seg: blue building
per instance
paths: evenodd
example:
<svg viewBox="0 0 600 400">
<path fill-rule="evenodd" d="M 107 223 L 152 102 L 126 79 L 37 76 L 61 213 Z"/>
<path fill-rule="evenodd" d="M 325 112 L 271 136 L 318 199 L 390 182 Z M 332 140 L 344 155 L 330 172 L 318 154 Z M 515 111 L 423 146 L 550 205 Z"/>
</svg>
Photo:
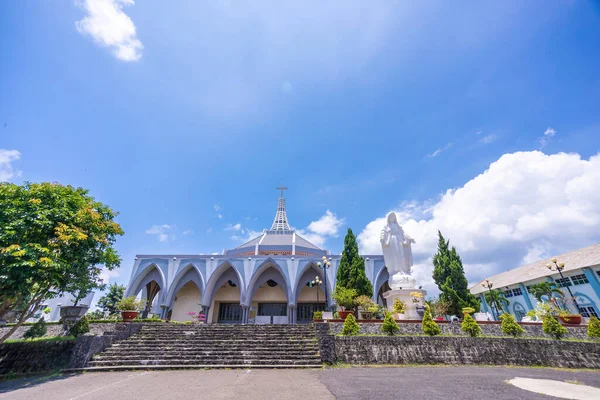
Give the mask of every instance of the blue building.
<svg viewBox="0 0 600 400">
<path fill-rule="evenodd" d="M 517 320 L 521 320 L 529 310 L 535 308 L 537 301 L 529 291 L 529 287 L 534 284 L 546 281 L 555 283 L 567 298 L 572 296 L 576 301 L 576 305 L 571 303 L 572 312 L 578 312 L 585 318 L 600 316 L 600 243 L 591 246 L 565 253 L 555 257 L 541 260 L 534 263 L 516 268 L 487 278 L 493 285 L 493 289 L 501 289 L 509 302 L 508 311 L 515 316 Z M 487 304 L 483 295 L 488 289 L 483 286 L 484 280 L 469 289 L 481 301 L 481 311 L 492 313 L 496 312 Z M 557 266 L 562 268 L 562 275 L 556 270 Z"/>
<path fill-rule="evenodd" d="M 226 250 L 220 255 L 137 255 L 125 296 L 140 296 L 148 301 L 145 314 L 152 313 L 176 321 L 184 321 L 192 318 L 188 313 L 201 311 L 207 314 L 207 323 L 251 323 L 258 317 L 272 317 L 277 323 L 298 323 L 311 321 L 314 311 L 333 305 L 331 297 L 341 256 L 335 255 L 311 243 L 291 228 L 288 222 L 283 188 L 279 188 L 281 192 L 274 221 L 270 229 L 264 230 L 262 234 L 231 250 Z M 381 294 L 388 289 L 387 283 L 389 276 L 382 255 L 363 255 L 367 277 L 374 286 L 374 301 L 385 304 Z M 317 276 L 322 285 L 312 283 Z"/>
</svg>

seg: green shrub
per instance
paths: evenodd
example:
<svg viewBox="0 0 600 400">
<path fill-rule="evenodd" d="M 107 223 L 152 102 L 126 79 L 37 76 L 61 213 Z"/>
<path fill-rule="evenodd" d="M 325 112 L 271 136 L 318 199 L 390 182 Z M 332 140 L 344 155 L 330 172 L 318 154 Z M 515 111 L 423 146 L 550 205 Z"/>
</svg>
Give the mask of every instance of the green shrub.
<svg viewBox="0 0 600 400">
<path fill-rule="evenodd" d="M 381 327 L 381 332 L 387 333 L 389 335 L 394 335 L 394 333 L 396 333 L 400 331 L 400 329 L 397 323 L 390 312 L 387 312 L 385 315 L 384 320 Z"/>
<path fill-rule="evenodd" d="M 558 340 L 559 340 L 568 334 L 568 330 L 560 324 L 556 318 L 549 314 L 547 314 L 543 319 L 542 327 L 544 332 L 549 335 Z"/>
<path fill-rule="evenodd" d="M 405 306 L 403 302 L 396 298 L 392 306 L 392 312 L 395 314 L 403 314 L 405 309 Z"/>
<path fill-rule="evenodd" d="M 597 317 L 591 316 L 588 323 L 588 329 L 587 334 L 588 332 L 588 337 L 593 338 L 600 338 L 600 321 Z"/>
<path fill-rule="evenodd" d="M 35 323 L 24 333 L 23 338 L 26 339 L 32 339 L 40 337 L 43 337 L 47 332 L 46 321 L 45 323 L 44 317 L 42 317 Z"/>
<path fill-rule="evenodd" d="M 136 300 L 135 296 L 130 296 L 132 297 L 127 297 L 120 300 L 117 304 L 117 308 L 121 311 L 140 311 L 145 304 L 145 300 Z"/>
<path fill-rule="evenodd" d="M 502 332 L 507 335 L 514 336 L 512 337 L 517 337 L 521 335 L 525 332 L 523 328 L 518 324 L 512 314 L 505 313 L 500 316 Z"/>
<path fill-rule="evenodd" d="M 354 289 L 349 289 L 341 286 L 337 286 L 332 296 L 336 302 L 338 306 L 342 307 L 346 310 L 351 310 L 355 305 L 355 300 L 357 297 L 357 291 Z"/>
<path fill-rule="evenodd" d="M 471 314 L 475 312 L 475 308 L 471 307 L 466 307 L 462 308 L 462 313 L 465 314 Z"/>
<path fill-rule="evenodd" d="M 481 328 L 473 318 L 470 314 L 466 313 L 468 314 L 464 314 L 464 318 L 461 327 L 461 329 L 472 337 L 476 337 L 481 334 Z"/>
<path fill-rule="evenodd" d="M 355 319 L 353 314 L 350 314 L 346 317 L 342 331 L 342 335 L 349 336 L 353 336 L 358 334 L 360 330 L 360 328 L 358 324 Z"/>
<path fill-rule="evenodd" d="M 430 336 L 435 336 L 440 334 L 441 330 L 436 322 L 432 319 L 430 308 L 426 306 L 422 321 L 422 329 L 424 333 Z"/>
<path fill-rule="evenodd" d="M 74 337 L 78 337 L 85 334 L 89 332 L 89 324 L 88 320 L 86 316 L 84 316 L 69 328 L 69 335 Z"/>
<path fill-rule="evenodd" d="M 313 314 L 313 320 L 319 320 L 323 318 L 323 312 L 321 311 L 315 311 Z"/>
</svg>

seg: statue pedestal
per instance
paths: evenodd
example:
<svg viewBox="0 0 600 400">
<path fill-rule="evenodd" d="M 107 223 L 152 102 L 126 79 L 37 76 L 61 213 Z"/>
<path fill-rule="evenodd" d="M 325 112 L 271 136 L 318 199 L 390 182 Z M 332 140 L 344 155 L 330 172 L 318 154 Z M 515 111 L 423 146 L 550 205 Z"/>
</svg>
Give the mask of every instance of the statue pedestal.
<svg viewBox="0 0 600 400">
<path fill-rule="evenodd" d="M 411 320 L 421 320 L 422 318 L 417 311 L 417 306 L 424 306 L 424 298 L 427 293 L 427 290 L 410 288 L 408 289 L 395 289 L 387 291 L 382 294 L 386 300 L 387 304 L 387 308 L 391 311 L 395 299 L 398 299 L 403 302 L 405 306 L 404 319 Z M 417 292 L 423 294 L 423 298 L 419 299 L 418 303 L 413 302 L 413 299 L 409 293 Z"/>
</svg>

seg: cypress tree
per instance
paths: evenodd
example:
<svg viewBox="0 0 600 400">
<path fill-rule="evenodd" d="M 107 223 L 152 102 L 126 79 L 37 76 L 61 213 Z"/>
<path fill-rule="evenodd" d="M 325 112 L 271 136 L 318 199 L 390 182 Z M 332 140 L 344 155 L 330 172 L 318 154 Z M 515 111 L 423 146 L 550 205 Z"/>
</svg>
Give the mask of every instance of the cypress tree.
<svg viewBox="0 0 600 400">
<path fill-rule="evenodd" d="M 460 315 L 462 308 L 471 307 L 478 311 L 479 303 L 473 294 L 468 291 L 468 282 L 465 276 L 461 258 L 454 247 L 450 248 L 449 243 L 438 230 L 438 251 L 433 258 L 434 269 L 433 274 L 433 278 L 441 292 L 440 298 L 450 303 L 448 314 Z"/>
<path fill-rule="evenodd" d="M 364 259 L 359 254 L 356 238 L 351 229 L 349 229 L 344 241 L 344 247 L 339 267 L 337 272 L 336 287 L 342 287 L 356 290 L 358 295 L 365 295 L 372 298 L 373 292 L 371 282 L 367 279 L 365 270 Z"/>
</svg>

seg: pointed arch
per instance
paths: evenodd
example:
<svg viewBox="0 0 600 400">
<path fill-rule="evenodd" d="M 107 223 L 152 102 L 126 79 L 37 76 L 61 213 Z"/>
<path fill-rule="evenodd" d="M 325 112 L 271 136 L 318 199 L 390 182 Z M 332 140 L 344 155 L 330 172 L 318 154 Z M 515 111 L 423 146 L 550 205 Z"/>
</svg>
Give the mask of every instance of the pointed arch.
<svg viewBox="0 0 600 400">
<path fill-rule="evenodd" d="M 136 278 L 132 280 L 132 282 L 128 288 L 124 297 L 135 296 L 149 283 L 153 281 L 156 281 L 162 291 L 166 286 L 166 280 L 163 272 L 157 264 L 151 263 L 144 268 L 141 272 L 137 274 Z"/>
<path fill-rule="evenodd" d="M 206 284 L 205 290 L 202 294 L 202 306 L 210 306 L 215 294 L 219 287 L 229 280 L 231 280 L 236 284 L 240 291 L 240 299 L 243 299 L 245 294 L 244 285 L 244 281 L 240 273 L 233 265 L 228 262 L 224 262 L 212 273 Z"/>
<path fill-rule="evenodd" d="M 318 267 L 316 263 L 312 260 L 306 263 L 300 272 L 297 276 L 294 286 L 293 299 L 293 303 L 290 301 L 293 305 L 298 305 L 298 297 L 304 285 L 309 281 L 313 279 L 316 274 L 320 279 L 324 281 L 324 274 L 322 269 Z M 331 300 L 331 296 L 333 292 L 333 287 L 332 283 L 329 278 L 327 281 L 327 287 L 329 300 Z"/>
<path fill-rule="evenodd" d="M 373 301 L 379 303 L 380 292 L 383 286 L 388 282 L 389 278 L 389 273 L 387 267 L 384 266 L 377 274 L 374 282 L 373 293 Z M 383 304 L 385 299 L 381 298 Z"/>
<path fill-rule="evenodd" d="M 257 289 L 259 287 L 271 279 L 279 284 L 284 290 L 288 303 L 290 302 L 290 287 L 289 282 L 282 268 L 276 261 L 269 257 L 259 265 L 253 274 L 247 289 L 244 305 L 250 305 Z"/>
<path fill-rule="evenodd" d="M 169 288 L 166 298 L 166 303 L 170 309 L 173 305 L 174 298 L 177 293 L 183 286 L 189 282 L 194 282 L 200 291 L 201 294 L 204 293 L 205 287 L 205 281 L 203 276 L 201 272 L 196 265 L 192 263 L 188 263 L 175 277 L 172 282 Z"/>
</svg>

